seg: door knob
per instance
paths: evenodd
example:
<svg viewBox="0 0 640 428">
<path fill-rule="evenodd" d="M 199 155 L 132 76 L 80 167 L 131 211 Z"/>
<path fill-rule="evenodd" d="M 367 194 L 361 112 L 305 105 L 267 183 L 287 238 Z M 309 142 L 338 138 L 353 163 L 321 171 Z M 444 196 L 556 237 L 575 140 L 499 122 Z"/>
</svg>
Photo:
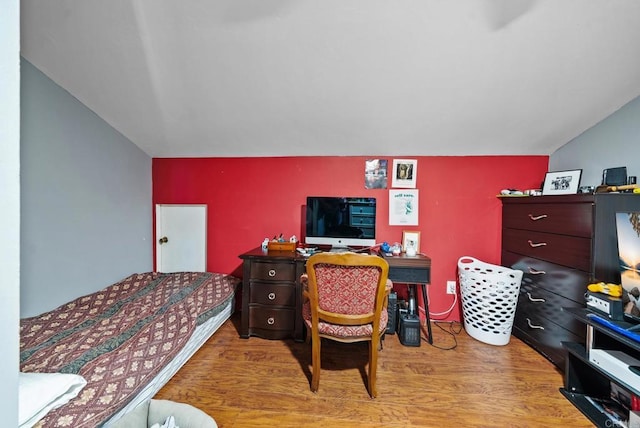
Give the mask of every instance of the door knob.
<svg viewBox="0 0 640 428">
<path fill-rule="evenodd" d="M 168 242 L 168 238 L 165 236 L 159 239 L 159 244 L 161 245 Z"/>
</svg>

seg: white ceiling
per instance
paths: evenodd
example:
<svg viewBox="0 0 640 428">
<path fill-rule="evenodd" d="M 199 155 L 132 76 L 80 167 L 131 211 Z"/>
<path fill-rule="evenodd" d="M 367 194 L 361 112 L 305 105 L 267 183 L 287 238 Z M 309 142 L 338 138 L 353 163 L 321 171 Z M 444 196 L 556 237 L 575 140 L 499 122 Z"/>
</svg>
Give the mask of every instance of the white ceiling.
<svg viewBox="0 0 640 428">
<path fill-rule="evenodd" d="M 367 155 L 406 155 L 549 154 L 640 94 L 640 0 L 103 0 L 21 0 L 22 55 L 152 157 L 224 156 Z"/>
</svg>

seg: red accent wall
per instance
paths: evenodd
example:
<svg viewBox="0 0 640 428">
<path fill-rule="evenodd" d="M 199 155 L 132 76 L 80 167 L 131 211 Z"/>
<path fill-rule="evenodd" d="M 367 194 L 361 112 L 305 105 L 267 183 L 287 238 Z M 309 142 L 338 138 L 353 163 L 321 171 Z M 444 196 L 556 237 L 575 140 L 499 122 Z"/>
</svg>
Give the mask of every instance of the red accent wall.
<svg viewBox="0 0 640 428">
<path fill-rule="evenodd" d="M 447 310 L 453 302 L 452 296 L 445 293 L 445 281 L 456 279 L 458 257 L 469 255 L 490 263 L 500 263 L 501 203 L 496 196 L 503 188 L 538 189 L 548 168 L 548 156 L 403 157 L 417 160 L 417 188 L 419 192 L 419 226 L 388 226 L 388 189 L 364 189 L 365 160 L 375 157 L 289 157 L 267 158 L 193 158 L 153 159 L 153 204 L 208 204 L 207 270 L 242 276 L 239 254 L 260 245 L 264 238 L 282 234 L 287 238 L 292 235 L 303 236 L 301 225 L 306 196 L 365 196 L 378 198 L 377 242 L 400 242 L 403 230 L 421 230 L 421 251 L 432 258 L 431 284 L 428 288 L 431 313 L 440 313 Z M 461 320 L 459 302 L 449 316 L 437 316 L 433 319 Z M 388 160 L 390 176 L 394 158 L 379 157 Z"/>
</svg>

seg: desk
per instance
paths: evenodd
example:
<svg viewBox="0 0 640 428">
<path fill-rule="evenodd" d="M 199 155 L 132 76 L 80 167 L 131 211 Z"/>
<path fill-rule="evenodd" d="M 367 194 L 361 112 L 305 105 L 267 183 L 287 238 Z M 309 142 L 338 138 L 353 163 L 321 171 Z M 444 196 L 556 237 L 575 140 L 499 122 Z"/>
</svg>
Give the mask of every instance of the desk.
<svg viewBox="0 0 640 428">
<path fill-rule="evenodd" d="M 427 256 L 421 254 L 411 257 L 403 254 L 396 256 L 386 255 L 384 252 L 379 254 L 389 263 L 389 269 L 388 278 L 395 283 L 403 283 L 415 288 L 417 284 L 421 284 L 428 336 L 428 343 L 433 344 L 432 332 L 430 322 L 428 299 L 426 288 L 426 284 L 430 282 L 431 259 Z"/>
</svg>

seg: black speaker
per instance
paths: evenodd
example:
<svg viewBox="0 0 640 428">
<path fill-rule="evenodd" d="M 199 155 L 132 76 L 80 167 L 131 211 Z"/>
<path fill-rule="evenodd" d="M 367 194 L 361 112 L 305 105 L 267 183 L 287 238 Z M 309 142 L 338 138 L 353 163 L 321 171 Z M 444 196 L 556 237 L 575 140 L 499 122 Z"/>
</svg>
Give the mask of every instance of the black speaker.
<svg viewBox="0 0 640 428">
<path fill-rule="evenodd" d="M 617 167 L 603 170 L 602 184 L 609 186 L 618 186 L 627 184 L 627 171 L 626 167 Z"/>
<path fill-rule="evenodd" d="M 388 313 L 388 321 L 386 331 L 385 333 L 392 335 L 396 333 L 398 312 L 398 305 L 397 294 L 395 291 L 391 291 L 388 297 L 388 303 L 387 307 Z"/>
<path fill-rule="evenodd" d="M 405 346 L 412 346 L 419 347 L 421 343 L 420 320 L 418 316 L 419 315 L 411 314 L 400 315 L 398 333 L 401 344 Z"/>
</svg>

